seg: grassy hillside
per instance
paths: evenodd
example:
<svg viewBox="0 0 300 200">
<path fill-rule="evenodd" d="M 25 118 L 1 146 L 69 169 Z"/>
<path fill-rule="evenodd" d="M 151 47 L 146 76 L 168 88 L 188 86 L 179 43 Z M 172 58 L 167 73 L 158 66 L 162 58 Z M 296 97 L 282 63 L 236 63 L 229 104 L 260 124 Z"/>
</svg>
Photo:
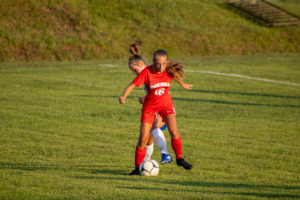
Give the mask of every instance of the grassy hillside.
<svg viewBox="0 0 300 200">
<path fill-rule="evenodd" d="M 224 0 L 168 0 L 164 1 L 156 0 L 142 1 L 124 0 L 120 1 L 114 0 L 82 0 L 39 0 L 16 0 L 12 1 L 0 0 L 0 61 L 23 60 L 65 60 L 126 58 L 128 54 L 127 49 L 128 44 L 136 39 L 142 39 L 144 43 L 144 55 L 149 56 L 156 48 L 163 48 L 169 51 L 172 56 L 191 56 L 245 54 L 281 53 L 300 52 L 300 27 L 270 28 L 264 27 L 242 17 L 225 7 Z M 282 5 L 289 7 L 297 14 L 300 9 L 300 5 L 291 0 L 277 1 Z"/>
<path fill-rule="evenodd" d="M 126 66 L 126 62 L 113 62 L 78 61 L 74 62 L 3 63 L 0 65 L 0 199 L 60 200 L 69 199 L 75 200 L 110 199 L 157 199 L 254 200 L 300 199 L 300 117 L 300 93 L 299 86 L 295 86 L 227 76 L 186 72 L 185 81 L 194 85 L 194 89 L 187 91 L 174 82 L 170 90 L 176 108 L 178 127 L 183 139 L 183 152 L 186 159 L 195 166 L 190 172 L 176 166 L 175 162 L 160 167 L 160 174 L 156 177 L 132 177 L 126 176 L 134 167 L 134 152 L 139 132 L 139 123 L 141 106 L 136 100 L 145 93 L 142 88 L 134 89 L 123 106 L 118 103 L 118 97 L 134 76 Z M 299 55 L 259 56 L 205 57 L 181 60 L 187 69 L 197 71 L 201 70 L 244 75 L 300 84 Z M 169 152 L 174 156 L 171 146 L 169 133 L 165 132 Z M 153 159 L 160 161 L 159 150 L 155 144 Z"/>
<path fill-rule="evenodd" d="M 270 2 L 285 9 L 293 14 L 298 15 L 296 16 L 300 16 L 300 4 L 299 0 L 267 0 Z"/>
</svg>

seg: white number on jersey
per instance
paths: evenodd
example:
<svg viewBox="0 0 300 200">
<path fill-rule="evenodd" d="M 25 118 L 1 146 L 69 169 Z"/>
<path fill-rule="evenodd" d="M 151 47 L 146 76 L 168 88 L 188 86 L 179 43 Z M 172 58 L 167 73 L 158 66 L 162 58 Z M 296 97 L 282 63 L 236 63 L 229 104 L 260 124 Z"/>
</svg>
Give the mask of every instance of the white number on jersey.
<svg viewBox="0 0 300 200">
<path fill-rule="evenodd" d="M 164 94 L 165 90 L 165 88 L 159 88 L 161 89 L 157 89 L 154 94 L 160 96 Z"/>
</svg>

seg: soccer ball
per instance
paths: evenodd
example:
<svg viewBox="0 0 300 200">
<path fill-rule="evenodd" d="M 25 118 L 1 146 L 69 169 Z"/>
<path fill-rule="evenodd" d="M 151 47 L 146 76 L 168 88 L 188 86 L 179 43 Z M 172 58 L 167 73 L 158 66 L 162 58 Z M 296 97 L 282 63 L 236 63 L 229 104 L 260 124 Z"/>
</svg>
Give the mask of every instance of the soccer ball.
<svg viewBox="0 0 300 200">
<path fill-rule="evenodd" d="M 159 166 L 157 162 L 154 160 L 146 160 L 148 161 L 143 161 L 140 165 L 139 170 L 141 175 L 144 176 L 154 176 L 158 175 L 159 170 Z"/>
</svg>

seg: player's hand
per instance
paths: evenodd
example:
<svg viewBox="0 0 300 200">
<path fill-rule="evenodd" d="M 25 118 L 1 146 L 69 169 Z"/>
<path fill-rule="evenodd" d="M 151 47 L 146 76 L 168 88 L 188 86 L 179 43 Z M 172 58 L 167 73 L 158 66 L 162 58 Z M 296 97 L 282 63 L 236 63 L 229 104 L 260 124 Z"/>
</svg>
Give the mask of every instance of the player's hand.
<svg viewBox="0 0 300 200">
<path fill-rule="evenodd" d="M 125 98 L 122 96 L 120 96 L 119 99 L 119 103 L 121 104 L 125 104 Z"/>
<path fill-rule="evenodd" d="M 139 101 L 142 105 L 144 102 L 145 97 L 139 97 Z"/>
<path fill-rule="evenodd" d="M 184 83 L 183 88 L 190 90 L 193 88 L 193 85 L 189 84 L 185 84 Z"/>
</svg>

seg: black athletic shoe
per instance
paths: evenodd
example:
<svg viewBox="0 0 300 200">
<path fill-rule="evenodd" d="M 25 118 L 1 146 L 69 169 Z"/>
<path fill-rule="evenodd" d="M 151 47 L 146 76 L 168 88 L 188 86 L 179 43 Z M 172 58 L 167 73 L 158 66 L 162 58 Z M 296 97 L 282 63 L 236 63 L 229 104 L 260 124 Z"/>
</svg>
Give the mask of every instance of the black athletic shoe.
<svg viewBox="0 0 300 200">
<path fill-rule="evenodd" d="M 180 159 L 176 159 L 177 166 L 182 166 L 184 169 L 189 170 L 193 168 L 193 166 L 187 162 L 182 158 L 178 158 Z"/>
<path fill-rule="evenodd" d="M 136 168 L 128 175 L 140 175 L 139 169 L 137 168 Z"/>
</svg>

